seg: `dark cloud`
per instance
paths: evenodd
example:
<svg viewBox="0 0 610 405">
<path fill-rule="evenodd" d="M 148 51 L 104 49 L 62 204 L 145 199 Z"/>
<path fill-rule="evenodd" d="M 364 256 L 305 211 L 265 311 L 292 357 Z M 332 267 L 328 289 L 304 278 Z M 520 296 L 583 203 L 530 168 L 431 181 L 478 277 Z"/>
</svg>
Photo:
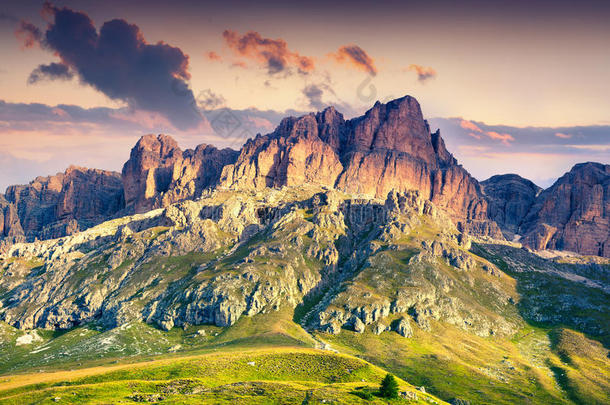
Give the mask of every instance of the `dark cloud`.
<svg viewBox="0 0 610 405">
<path fill-rule="evenodd" d="M 207 110 L 218 108 L 226 103 L 226 99 L 221 95 L 216 94 L 210 89 L 205 89 L 200 92 L 197 97 L 197 101 L 198 105 Z"/>
<path fill-rule="evenodd" d="M 437 72 L 431 67 L 427 67 L 427 68 L 423 66 L 415 64 L 411 64 L 408 68 L 409 71 L 413 71 L 417 74 L 418 78 L 418 79 L 421 83 L 425 83 L 428 80 L 437 76 Z"/>
<path fill-rule="evenodd" d="M 307 98 L 309 106 L 315 109 L 319 110 L 323 109 L 325 105 L 322 101 L 322 97 L 324 92 L 319 86 L 314 84 L 310 84 L 305 87 L 302 91 L 303 95 Z"/>
<path fill-rule="evenodd" d="M 281 39 L 271 39 L 262 37 L 260 33 L 254 31 L 250 31 L 241 36 L 237 32 L 230 30 L 224 30 L 223 36 L 228 46 L 239 56 L 251 59 L 263 65 L 267 70 L 268 74 L 272 75 L 282 73 L 291 74 L 294 67 L 299 72 L 305 74 L 314 71 L 314 62 L 312 58 L 303 56 L 296 52 L 289 49 L 285 40 Z"/>
<path fill-rule="evenodd" d="M 375 65 L 373 58 L 368 55 L 361 47 L 352 44 L 350 45 L 341 46 L 335 54 L 331 54 L 338 62 L 350 64 L 358 69 L 363 70 L 374 76 L 376 75 L 378 71 Z"/>
<path fill-rule="evenodd" d="M 33 71 L 31 73 L 28 79 L 28 83 L 34 84 L 42 80 L 52 80 L 56 79 L 69 80 L 73 78 L 74 74 L 70 70 L 68 66 L 60 63 L 52 63 L 45 65 L 40 65 Z"/>
<path fill-rule="evenodd" d="M 154 44 L 147 43 L 139 27 L 120 19 L 115 19 L 104 23 L 98 32 L 93 22 L 87 14 L 45 3 L 44 12 L 53 19 L 43 36 L 36 37 L 42 46 L 58 55 L 61 61 L 58 65 L 64 65 L 67 70 L 75 72 L 82 82 L 92 86 L 111 98 L 127 102 L 131 108 L 159 113 L 167 118 L 178 129 L 194 128 L 202 122 L 202 118 L 196 106 L 196 101 L 187 81 L 191 78 L 188 71 L 189 59 L 180 49 L 161 42 Z M 35 30 L 28 26 L 22 26 L 25 32 L 31 33 L 35 38 Z"/>
</svg>

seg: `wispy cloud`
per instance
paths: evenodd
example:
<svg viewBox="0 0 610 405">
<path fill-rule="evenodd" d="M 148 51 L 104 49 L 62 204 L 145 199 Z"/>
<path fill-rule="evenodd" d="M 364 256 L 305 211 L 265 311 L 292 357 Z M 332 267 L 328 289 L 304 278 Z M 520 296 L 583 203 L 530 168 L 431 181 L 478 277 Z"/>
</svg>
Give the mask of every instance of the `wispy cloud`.
<svg viewBox="0 0 610 405">
<path fill-rule="evenodd" d="M 572 136 L 571 134 L 567 134 L 559 132 L 557 132 L 556 131 L 555 136 L 562 139 L 568 139 L 572 138 Z"/>
<path fill-rule="evenodd" d="M 411 64 L 407 69 L 416 73 L 420 82 L 424 83 L 430 79 L 435 78 L 437 74 L 436 70 L 431 67 L 426 67 L 419 65 L 415 64 Z"/>
<path fill-rule="evenodd" d="M 314 84 L 310 84 L 305 87 L 302 91 L 303 95 L 307 98 L 308 102 L 308 106 L 312 107 L 312 108 L 320 110 L 320 109 L 324 108 L 324 103 L 322 102 L 323 90 L 318 85 Z"/>
<path fill-rule="evenodd" d="M 478 121 L 472 121 L 461 118 L 432 118 L 428 120 L 433 128 L 440 128 L 448 148 L 464 166 L 468 170 L 476 177 L 482 180 L 495 174 L 516 173 L 532 180 L 541 186 L 547 186 L 577 163 L 588 161 L 596 161 L 610 164 L 610 146 L 607 141 L 610 133 L 610 126 L 588 126 L 555 128 L 549 127 L 516 127 L 504 125 L 491 125 Z M 556 136 L 560 133 L 571 137 Z"/>
<path fill-rule="evenodd" d="M 217 108 L 226 104 L 226 99 L 221 95 L 215 93 L 210 89 L 205 89 L 199 93 L 197 97 L 197 101 L 200 106 L 205 109 L 212 109 Z"/>
<path fill-rule="evenodd" d="M 303 74 L 309 73 L 313 71 L 315 66 L 313 58 L 301 55 L 297 52 L 289 49 L 286 41 L 280 38 L 276 39 L 264 38 L 260 33 L 253 31 L 249 31 L 243 35 L 231 30 L 225 30 L 222 35 L 227 45 L 239 56 L 255 61 L 264 67 L 269 75 L 275 75 L 279 73 L 291 74 L 294 69 Z"/>
<path fill-rule="evenodd" d="M 20 42 L 23 49 L 32 48 L 40 44 L 43 38 L 43 34 L 41 30 L 29 21 L 22 20 L 15 31 L 15 35 Z"/>
<path fill-rule="evenodd" d="M 484 131 L 474 123 L 470 121 L 461 119 L 463 120 L 460 121 L 460 126 L 465 129 L 476 132 L 482 133 Z"/>
<path fill-rule="evenodd" d="M 214 61 L 221 62 L 222 60 L 222 58 L 217 52 L 213 51 L 209 51 L 205 53 L 206 58 L 210 60 L 210 61 Z"/>
<path fill-rule="evenodd" d="M 514 141 L 515 139 L 512 135 L 505 133 L 500 133 L 493 131 L 489 131 L 484 133 L 492 139 L 499 140 L 504 144 L 508 146 L 509 144 L 510 146 L 510 141 Z"/>
<path fill-rule="evenodd" d="M 485 131 L 478 126 L 478 125 L 471 121 L 460 119 L 459 123 L 460 127 L 468 131 L 467 134 L 471 137 L 479 140 L 486 136 L 492 139 L 501 141 L 504 145 L 509 146 L 511 141 L 515 140 L 513 136 L 507 133 L 501 133 L 494 131 Z"/>
<path fill-rule="evenodd" d="M 28 84 L 34 84 L 40 81 L 45 80 L 54 80 L 58 79 L 63 80 L 70 80 L 74 77 L 74 73 L 70 71 L 70 69 L 67 65 L 60 63 L 51 63 L 44 65 L 40 65 L 33 71 L 31 73 L 28 79 Z"/>
<path fill-rule="evenodd" d="M 362 70 L 374 76 L 379 72 L 372 57 L 360 47 L 353 44 L 341 46 L 335 53 L 330 54 L 337 62 L 344 63 L 357 69 Z"/>
</svg>

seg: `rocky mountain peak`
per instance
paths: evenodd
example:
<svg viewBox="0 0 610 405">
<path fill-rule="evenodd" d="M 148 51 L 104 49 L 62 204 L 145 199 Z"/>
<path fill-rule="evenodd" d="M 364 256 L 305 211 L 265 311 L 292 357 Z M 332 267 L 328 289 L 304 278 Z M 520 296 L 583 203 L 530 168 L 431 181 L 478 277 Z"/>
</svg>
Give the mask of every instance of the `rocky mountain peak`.
<svg viewBox="0 0 610 405">
<path fill-rule="evenodd" d="M 545 249 L 567 250 L 587 255 L 594 255 L 610 257 L 610 165 L 592 162 L 587 162 L 576 165 L 568 172 L 561 177 L 549 188 L 543 191 L 530 181 L 515 175 L 507 175 L 495 176 L 483 182 L 484 191 L 489 200 L 489 214 L 503 229 L 509 238 L 514 234 L 521 235 L 521 242 L 525 245 L 538 250 Z"/>
<path fill-rule="evenodd" d="M 194 150 L 182 151 L 175 140 L 167 135 L 144 135 L 136 144 L 132 150 L 129 159 L 125 164 L 122 171 L 122 177 L 126 206 L 129 212 L 145 212 L 155 208 L 166 206 L 172 203 L 200 195 L 203 189 L 216 184 L 225 165 L 234 162 L 238 152 L 228 149 L 220 150 L 213 146 L 204 144 L 200 145 Z"/>
<path fill-rule="evenodd" d="M 5 197 L 0 200 L 0 218 L 4 222 L 0 230 L 0 236 L 4 236 L 4 244 L 36 239 L 45 239 L 68 235 L 108 219 L 123 209 L 123 193 L 120 175 L 115 172 L 71 166 L 65 172 L 45 177 L 38 177 L 27 185 L 17 185 L 8 187 Z"/>
<path fill-rule="evenodd" d="M 177 142 L 169 135 L 161 134 L 157 135 L 149 134 L 141 137 L 132 150 L 132 152 L 137 151 L 150 151 L 151 153 L 155 153 L 162 157 L 170 156 L 176 150 L 180 149 Z"/>
<path fill-rule="evenodd" d="M 348 142 L 352 151 L 363 151 L 375 149 L 383 149 L 404 152 L 432 164 L 436 164 L 436 155 L 431 140 L 430 129 L 422 114 L 421 108 L 416 99 L 411 96 L 407 96 L 391 101 L 386 104 L 377 103 L 361 117 L 352 120 L 353 130 L 352 136 Z"/>
<path fill-rule="evenodd" d="M 406 96 L 386 104 L 378 103 L 361 117 L 346 121 L 336 109 L 330 108 L 318 113 L 284 119 L 273 133 L 247 141 L 235 163 L 224 168 L 219 184 L 227 188 L 252 188 L 296 186 L 308 183 L 342 190 L 351 193 L 370 197 L 385 198 L 390 191 L 419 190 L 424 198 L 429 199 L 448 210 L 455 220 L 462 223 L 463 228 L 483 233 L 499 235 L 499 229 L 492 223 L 474 225 L 473 221 L 486 221 L 486 204 L 478 184 L 456 161 L 446 149 L 439 132 L 432 134 L 417 101 L 412 97 Z"/>
<path fill-rule="evenodd" d="M 507 237 L 511 240 L 519 231 L 519 226 L 532 207 L 541 189 L 532 182 L 516 174 L 506 174 L 502 175 L 496 175 L 482 182 L 483 190 L 489 201 L 489 215 L 495 222 L 499 224 Z"/>
</svg>

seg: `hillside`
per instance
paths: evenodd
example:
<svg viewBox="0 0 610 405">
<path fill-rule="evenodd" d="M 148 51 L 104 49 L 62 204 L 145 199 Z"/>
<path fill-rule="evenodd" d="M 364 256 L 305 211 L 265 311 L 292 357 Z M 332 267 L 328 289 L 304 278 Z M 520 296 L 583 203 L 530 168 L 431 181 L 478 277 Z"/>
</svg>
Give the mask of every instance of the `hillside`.
<svg viewBox="0 0 610 405">
<path fill-rule="evenodd" d="M 283 187 L 279 190 L 213 192 L 198 201 L 187 201 L 163 209 L 117 219 L 64 239 L 14 245 L 3 260 L 1 317 L 7 322 L 3 347 L 4 373 L 117 360 L 134 361 L 167 354 L 241 346 L 299 345 L 335 348 L 361 357 L 427 389 L 444 400 L 458 398 L 480 403 L 512 403 L 529 396 L 534 403 L 567 403 L 584 388 L 590 403 L 602 403 L 610 385 L 608 379 L 593 377 L 597 370 L 607 370 L 608 321 L 608 259 L 572 256 L 548 258 L 487 239 L 474 240 L 459 232 L 445 213 L 416 193 L 391 193 L 386 200 L 362 200 L 334 190 Z M 567 333 L 586 352 L 600 353 L 577 368 L 564 361 L 554 337 Z M 560 370 L 575 370 L 567 379 L 560 378 Z M 24 332 L 32 342 L 12 326 L 37 332 Z M 39 328 L 57 329 L 51 333 Z"/>
</svg>

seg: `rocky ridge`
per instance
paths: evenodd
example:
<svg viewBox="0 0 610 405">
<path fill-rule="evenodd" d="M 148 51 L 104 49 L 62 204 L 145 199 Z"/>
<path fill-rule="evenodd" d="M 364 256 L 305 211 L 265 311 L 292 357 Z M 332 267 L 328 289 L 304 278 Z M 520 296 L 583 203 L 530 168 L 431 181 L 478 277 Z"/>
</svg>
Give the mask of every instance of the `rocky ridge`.
<svg viewBox="0 0 610 405">
<path fill-rule="evenodd" d="M 121 173 L 71 167 L 64 173 L 37 179 L 25 186 L 10 186 L 4 196 L 0 195 L 0 250 L 5 250 L 15 242 L 54 238 L 72 234 L 112 218 L 169 206 L 180 201 L 195 200 L 210 189 L 256 190 L 307 185 L 331 188 L 364 198 L 385 198 L 390 191 L 404 192 L 415 190 L 447 213 L 458 229 L 471 234 L 518 240 L 532 249 L 564 249 L 583 254 L 608 256 L 608 165 L 590 163 L 578 165 L 544 193 L 531 182 L 516 175 L 495 176 L 478 184 L 447 150 L 439 131 L 431 132 L 415 98 L 406 96 L 385 104 L 377 103 L 361 117 L 347 120 L 331 106 L 320 113 L 284 119 L 273 133 L 248 140 L 241 150 L 219 149 L 205 144 L 183 151 L 174 139 L 166 135 L 146 135 L 137 142 Z"/>
<path fill-rule="evenodd" d="M 237 152 L 230 149 L 220 150 L 210 145 L 202 144 L 193 149 L 182 151 L 174 139 L 166 135 L 146 135 L 139 140 L 132 150 L 129 159 L 125 164 L 122 171 L 122 175 L 127 211 L 140 213 L 156 208 L 164 207 L 176 202 L 199 197 L 204 189 L 215 186 L 219 179 L 222 168 L 226 165 L 234 162 L 237 157 Z"/>
<path fill-rule="evenodd" d="M 487 219 L 487 203 L 482 194 L 478 182 L 463 169 L 446 149 L 439 132 L 432 133 L 422 114 L 420 106 L 414 98 L 407 96 L 384 104 L 378 103 L 361 117 L 346 121 L 332 106 L 317 114 L 311 114 L 298 118 L 291 117 L 284 119 L 273 133 L 251 139 L 244 145 L 236 162 L 224 167 L 219 186 L 229 188 L 254 188 L 294 186 L 306 183 L 329 187 L 371 198 L 384 198 L 391 191 L 418 190 L 422 196 L 446 210 L 461 228 L 476 233 L 499 237 L 500 232 L 496 225 Z"/>
<path fill-rule="evenodd" d="M 509 240 L 513 239 L 514 235 L 519 233 L 519 228 L 521 223 L 532 207 L 538 195 L 542 189 L 534 184 L 534 183 L 515 174 L 507 174 L 493 176 L 481 183 L 484 193 L 489 201 L 488 210 L 490 218 L 500 225 L 503 231 Z"/>
<path fill-rule="evenodd" d="M 118 173 L 94 169 L 89 169 L 72 166 L 63 173 L 47 177 L 38 177 L 29 184 L 8 187 L 4 196 L 0 196 L 0 237 L 5 246 L 11 243 L 29 240 L 54 238 L 75 233 L 106 220 L 120 212 L 124 205 L 122 183 Z"/>
<path fill-rule="evenodd" d="M 521 243 L 533 249 L 540 250 L 550 249 L 572 251 L 580 254 L 610 257 L 610 165 L 589 162 L 575 165 L 570 171 L 560 178 L 549 188 L 542 191 L 529 181 L 515 175 L 495 176 L 483 182 L 484 191 L 490 200 L 489 216 L 498 223 L 508 237 L 519 235 Z"/>
<path fill-rule="evenodd" d="M 336 191 L 297 187 L 265 192 L 213 192 L 198 201 L 186 201 L 140 215 L 116 219 L 60 240 L 13 245 L 3 259 L 2 297 L 0 315 L 5 322 L 20 328 L 65 329 L 96 320 L 111 328 L 136 319 L 154 323 L 164 329 L 191 324 L 233 325 L 240 317 L 278 309 L 283 306 L 297 307 L 310 298 L 322 295 L 314 310 L 302 319 L 303 325 L 337 334 L 341 328 L 369 328 L 380 333 L 391 327 L 404 336 L 409 335 L 410 322 L 428 330 L 432 319 L 446 321 L 480 334 L 507 333 L 516 325 L 498 316 L 479 315 L 466 309 L 473 304 L 454 296 L 455 276 L 440 270 L 433 270 L 434 284 L 443 279 L 444 288 L 433 287 L 432 278 L 419 287 L 419 276 L 426 280 L 438 259 L 467 278 L 487 273 L 492 266 L 474 258 L 466 251 L 470 239 L 457 230 L 447 215 L 415 192 L 391 193 L 385 201 L 359 199 Z M 405 289 L 373 283 L 378 292 L 374 297 L 343 292 L 330 287 L 349 284 L 366 271 L 378 271 L 394 255 L 408 255 L 411 275 L 403 273 Z M 423 227 L 433 226 L 441 232 L 431 240 L 417 236 Z M 506 294 L 491 282 L 489 293 L 508 306 Z M 401 241 L 409 236 L 415 239 L 406 244 Z"/>
</svg>

